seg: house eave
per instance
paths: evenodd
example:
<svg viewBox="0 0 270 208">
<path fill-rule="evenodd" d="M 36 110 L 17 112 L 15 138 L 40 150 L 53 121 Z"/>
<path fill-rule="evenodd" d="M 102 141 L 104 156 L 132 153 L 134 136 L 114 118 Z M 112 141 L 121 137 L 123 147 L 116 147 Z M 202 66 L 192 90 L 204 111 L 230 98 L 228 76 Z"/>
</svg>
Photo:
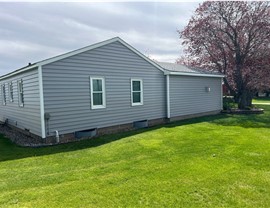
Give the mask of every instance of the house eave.
<svg viewBox="0 0 270 208">
<path fill-rule="evenodd" d="M 32 69 L 37 68 L 41 65 L 38 64 L 33 64 L 33 65 L 20 69 L 14 71 L 9 73 L 2 76 L 0 76 L 0 80 L 6 79 L 7 78 L 21 73 Z"/>
<path fill-rule="evenodd" d="M 205 77 L 209 77 L 224 78 L 225 76 L 226 75 L 211 74 L 203 74 L 193 73 L 177 72 L 167 71 L 163 73 L 166 75 L 172 75 L 187 76 L 192 76 Z"/>
</svg>

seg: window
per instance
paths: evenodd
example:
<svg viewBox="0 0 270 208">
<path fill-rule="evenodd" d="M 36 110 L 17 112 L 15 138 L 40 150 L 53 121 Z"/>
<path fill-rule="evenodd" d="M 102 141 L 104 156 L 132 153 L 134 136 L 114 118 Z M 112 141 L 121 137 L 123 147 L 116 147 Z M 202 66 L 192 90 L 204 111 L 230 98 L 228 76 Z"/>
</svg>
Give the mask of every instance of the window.
<svg viewBox="0 0 270 208">
<path fill-rule="evenodd" d="M 104 78 L 91 77 L 90 79 L 91 91 L 91 107 L 92 109 L 96 109 L 105 108 L 106 107 L 105 94 L 105 82 Z"/>
<path fill-rule="evenodd" d="M 132 106 L 141 105 L 143 105 L 143 89 L 142 80 L 140 79 L 131 79 L 131 102 Z"/>
<path fill-rule="evenodd" d="M 22 107 L 24 106 L 24 101 L 23 88 L 23 84 L 22 80 L 19 80 L 18 83 L 18 98 L 19 106 Z"/>
<path fill-rule="evenodd" d="M 11 81 L 8 86 L 9 86 L 9 98 L 10 102 L 13 102 L 13 85 Z"/>
<path fill-rule="evenodd" d="M 5 84 L 2 84 L 1 88 L 2 94 L 2 104 L 5 105 L 6 105 L 6 95 Z"/>
</svg>

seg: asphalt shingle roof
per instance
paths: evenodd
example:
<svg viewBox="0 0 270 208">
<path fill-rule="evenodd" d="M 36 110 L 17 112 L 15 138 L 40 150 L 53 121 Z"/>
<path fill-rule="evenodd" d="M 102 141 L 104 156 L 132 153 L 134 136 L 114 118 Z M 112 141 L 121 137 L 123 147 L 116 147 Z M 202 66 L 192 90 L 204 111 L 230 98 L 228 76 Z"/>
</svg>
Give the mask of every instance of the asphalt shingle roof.
<svg viewBox="0 0 270 208">
<path fill-rule="evenodd" d="M 166 62 L 161 62 L 155 61 L 157 64 L 166 70 L 172 72 L 181 72 L 186 73 L 203 74 L 219 75 L 223 75 L 221 73 L 217 72 L 213 72 L 196 68 L 179 64 Z"/>
</svg>

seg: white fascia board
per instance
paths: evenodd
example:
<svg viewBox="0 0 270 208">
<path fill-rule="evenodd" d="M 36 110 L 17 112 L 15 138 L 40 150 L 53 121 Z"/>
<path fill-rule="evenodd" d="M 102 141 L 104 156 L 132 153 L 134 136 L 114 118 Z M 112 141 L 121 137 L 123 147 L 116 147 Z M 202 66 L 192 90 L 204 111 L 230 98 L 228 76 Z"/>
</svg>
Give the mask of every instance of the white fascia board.
<svg viewBox="0 0 270 208">
<path fill-rule="evenodd" d="M 192 76 L 207 77 L 212 77 L 221 78 L 225 77 L 225 75 L 221 75 L 209 74 L 199 74 L 193 73 L 177 72 L 168 72 L 168 70 L 165 74 L 165 75 L 169 74 L 170 75 L 177 75 L 188 76 Z"/>
<path fill-rule="evenodd" d="M 6 79 L 7 78 L 18 74 L 29 70 L 35 68 L 39 67 L 38 66 L 37 64 L 34 64 L 30 66 L 22 69 L 21 70 L 17 70 L 7 74 L 0 77 L 0 80 Z"/>
<path fill-rule="evenodd" d="M 127 43 L 120 38 L 118 37 L 117 37 L 101 42 L 95 44 L 79 49 L 73 51 L 57 56 L 38 62 L 30 66 L 23 69 L 12 72 L 1 77 L 0 76 L 0 80 L 26 71 L 31 69 L 37 67 L 52 63 L 69 57 L 88 51 L 105 45 L 118 41 L 128 48 L 136 54 L 163 72 L 165 71 L 163 68 L 137 50 Z"/>
<path fill-rule="evenodd" d="M 69 52 L 64 54 L 47 59 L 42 61 L 38 62 L 38 64 L 43 66 L 44 65 L 51 63 L 67 58 L 84 52 L 100 47 L 114 42 L 119 40 L 121 38 L 116 37 L 105 41 L 100 42 L 86 47 Z"/>
<path fill-rule="evenodd" d="M 57 61 L 82 53 L 108 44 L 118 41 L 136 54 L 163 72 L 164 72 L 164 69 L 157 64 L 155 62 L 148 58 L 140 52 L 124 41 L 120 38 L 119 37 L 115 37 L 115 38 L 110 39 L 102 42 L 85 47 L 68 53 L 51 58 L 37 63 L 43 65 L 44 65 Z"/>
<path fill-rule="evenodd" d="M 120 38 L 119 37 L 115 37 L 115 38 L 110 39 L 93 45 L 76 50 L 68 53 L 51 58 L 37 63 L 40 65 L 44 65 L 57 61 L 82 53 L 108 44 L 118 41 L 136 54 L 145 60 L 149 63 L 153 65 L 157 68 L 163 72 L 165 71 L 163 68 L 150 59 L 148 58 L 140 52 L 124 41 Z"/>
<path fill-rule="evenodd" d="M 118 38 L 118 41 L 124 45 L 136 54 L 145 60 L 149 63 L 151 64 L 163 72 L 165 72 L 164 68 L 163 68 L 149 58 L 144 55 L 140 52 L 124 41 L 120 38 Z"/>
<path fill-rule="evenodd" d="M 2 76 L 1 75 L 0 80 L 4 79 L 17 74 L 27 71 L 36 67 L 42 66 L 56 61 L 64 59 L 69 57 L 86 51 L 91 50 L 116 41 L 120 39 L 121 38 L 116 37 L 102 42 L 85 47 L 77 50 L 73 51 L 60 55 L 44 60 L 36 63 L 28 67 L 24 68 L 20 70 L 20 69 Z"/>
<path fill-rule="evenodd" d="M 164 73 L 164 75 L 169 75 L 171 73 L 169 71 L 165 70 Z"/>
<path fill-rule="evenodd" d="M 157 68 L 163 72 L 165 71 L 163 68 L 150 59 L 148 58 L 140 52 L 124 41 L 120 38 L 118 37 L 117 37 L 89 46 L 73 51 L 70 52 L 62 55 L 58 56 L 42 61 L 38 62 L 38 64 L 43 66 L 44 65 L 49 64 L 53 62 L 61 60 L 78 54 L 81 53 L 98 48 L 105 45 L 118 41 L 121 43 L 136 54 L 145 60 L 149 63 L 153 65 Z"/>
</svg>

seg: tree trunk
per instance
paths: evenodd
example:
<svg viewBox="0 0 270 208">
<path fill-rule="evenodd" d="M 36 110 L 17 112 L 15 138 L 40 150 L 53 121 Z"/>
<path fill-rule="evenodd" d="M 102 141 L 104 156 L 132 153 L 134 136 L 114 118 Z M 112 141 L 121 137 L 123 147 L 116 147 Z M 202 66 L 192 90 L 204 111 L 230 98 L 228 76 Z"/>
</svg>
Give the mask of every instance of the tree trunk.
<svg viewBox="0 0 270 208">
<path fill-rule="evenodd" d="M 240 95 L 239 93 L 238 102 L 238 108 L 241 109 L 251 108 L 252 106 L 252 100 L 253 96 L 252 93 L 246 90 L 244 90 Z"/>
<path fill-rule="evenodd" d="M 249 92 L 247 98 L 247 102 L 248 106 L 247 104 L 248 107 L 252 107 L 252 101 L 254 94 L 250 93 Z"/>
</svg>

